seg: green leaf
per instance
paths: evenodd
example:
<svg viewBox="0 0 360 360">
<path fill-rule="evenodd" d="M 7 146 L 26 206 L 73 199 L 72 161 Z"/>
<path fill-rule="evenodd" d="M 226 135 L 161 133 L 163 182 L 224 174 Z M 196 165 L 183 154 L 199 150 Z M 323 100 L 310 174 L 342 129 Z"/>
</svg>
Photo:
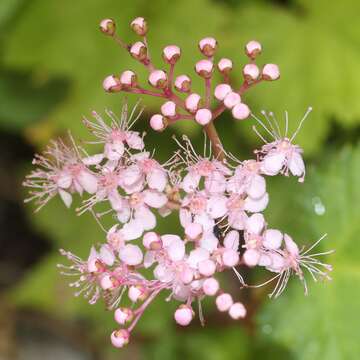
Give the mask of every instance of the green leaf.
<svg viewBox="0 0 360 360">
<path fill-rule="evenodd" d="M 352 149 L 348 147 L 338 154 L 334 153 L 326 157 L 323 165 L 317 169 L 315 174 L 312 170 L 308 177 L 307 194 L 306 198 L 312 197 L 317 202 L 321 201 L 326 212 L 320 216 L 315 216 L 313 207 L 314 203 L 304 202 L 302 208 L 293 210 L 308 218 L 308 235 L 307 242 L 317 239 L 322 232 L 328 232 L 328 236 L 323 242 L 321 249 L 335 248 L 336 252 L 325 260 L 334 266 L 333 282 L 321 284 L 313 284 L 309 278 L 310 295 L 305 297 L 299 285 L 295 286 L 296 279 L 293 279 L 293 284 L 279 299 L 267 304 L 259 316 L 259 324 L 264 339 L 271 339 L 286 347 L 294 353 L 296 359 L 306 360 L 323 358 L 331 360 L 344 359 L 356 359 L 360 351 L 360 347 L 356 337 L 357 329 L 360 318 L 357 301 L 360 297 L 360 290 L 357 285 L 360 280 L 360 247 L 358 239 L 360 228 L 359 218 L 360 210 L 360 145 Z"/>
</svg>

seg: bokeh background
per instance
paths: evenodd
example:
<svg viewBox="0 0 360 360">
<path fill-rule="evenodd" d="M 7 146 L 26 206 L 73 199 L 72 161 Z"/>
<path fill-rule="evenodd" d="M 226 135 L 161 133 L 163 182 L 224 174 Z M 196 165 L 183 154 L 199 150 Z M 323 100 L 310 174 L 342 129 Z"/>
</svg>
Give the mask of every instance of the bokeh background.
<svg viewBox="0 0 360 360">
<path fill-rule="evenodd" d="M 212 360 L 245 359 L 327 360 L 360 359 L 359 326 L 360 321 L 360 145 L 360 28 L 358 24 L 360 2 L 356 0 L 331 1 L 327 0 L 152 0 L 0 0 L 0 359 L 132 359 L 203 359 Z M 321 249 L 335 248 L 337 252 L 326 260 L 334 265 L 333 281 L 329 283 L 310 283 L 310 296 L 305 298 L 300 284 L 294 279 L 279 300 L 269 300 L 266 295 L 269 289 L 247 292 L 238 290 L 238 284 L 231 275 L 223 279 L 229 289 L 248 306 L 250 314 L 245 321 L 235 322 L 217 313 L 211 301 L 206 304 L 207 327 L 202 328 L 196 320 L 187 330 L 178 328 L 172 319 L 175 304 L 167 304 L 163 298 L 156 301 L 143 317 L 129 346 L 122 351 L 112 350 L 107 337 L 115 325 L 111 313 L 105 311 L 101 304 L 90 306 L 82 299 L 73 297 L 65 279 L 58 275 L 56 265 L 60 260 L 58 247 L 70 249 L 82 256 L 87 256 L 90 244 L 104 241 L 103 236 L 89 215 L 78 217 L 58 200 L 53 201 L 38 214 L 33 214 L 33 207 L 22 205 L 26 194 L 21 183 L 35 151 L 40 151 L 50 138 L 64 135 L 69 128 L 77 138 L 88 138 L 80 120 L 94 109 L 101 113 L 108 107 L 118 113 L 122 103 L 122 94 L 108 95 L 103 92 L 101 82 L 106 75 L 130 68 L 136 70 L 145 83 L 146 73 L 108 38 L 98 32 L 98 22 L 105 17 L 113 17 L 123 38 L 130 42 L 136 39 L 127 25 L 136 16 L 145 16 L 150 26 L 149 38 L 152 54 L 159 66 L 163 66 L 160 54 L 163 46 L 174 42 L 183 48 L 183 56 L 178 65 L 178 73 L 193 74 L 193 62 L 200 58 L 196 42 L 204 36 L 215 36 L 219 42 L 219 54 L 232 58 L 235 64 L 234 82 L 240 84 L 242 66 L 247 62 L 242 48 L 251 38 L 261 41 L 264 48 L 259 63 L 273 62 L 279 64 L 282 74 L 280 82 L 262 84 L 248 93 L 245 100 L 255 113 L 263 109 L 274 111 L 280 120 L 288 109 L 293 130 L 308 106 L 315 108 L 296 140 L 304 149 L 308 167 L 306 182 L 302 185 L 292 178 L 271 179 L 268 185 L 272 202 L 266 212 L 269 223 L 290 233 L 301 244 L 310 244 L 326 232 L 329 236 L 320 244 Z M 252 119 L 238 124 L 225 114 L 216 124 L 227 148 L 244 160 L 260 142 L 251 130 Z M 147 121 L 160 103 L 144 97 L 145 112 L 137 127 L 148 132 L 149 148 L 156 147 L 158 156 L 164 160 L 176 146 L 169 140 L 172 134 L 188 133 L 200 147 L 202 140 L 201 130 L 195 126 L 181 125 L 156 136 L 147 126 Z M 160 224 L 161 231 L 176 231 L 177 221 L 173 218 Z M 264 277 L 264 273 L 251 272 L 245 275 L 250 283 Z M 128 100 L 131 105 L 137 99 L 129 95 Z"/>
</svg>

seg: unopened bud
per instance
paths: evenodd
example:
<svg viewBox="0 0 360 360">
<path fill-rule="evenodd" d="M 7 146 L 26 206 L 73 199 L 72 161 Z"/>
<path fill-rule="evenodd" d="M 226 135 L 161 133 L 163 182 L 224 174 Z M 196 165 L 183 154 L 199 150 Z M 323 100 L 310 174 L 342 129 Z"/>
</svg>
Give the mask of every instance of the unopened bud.
<svg viewBox="0 0 360 360">
<path fill-rule="evenodd" d="M 148 81 L 149 81 L 150 85 L 151 85 L 156 88 L 165 88 L 167 85 L 167 77 L 166 73 L 162 70 L 155 70 L 150 73 Z"/>
<path fill-rule="evenodd" d="M 185 106 L 188 111 L 192 113 L 195 113 L 198 109 L 200 102 L 201 98 L 200 95 L 199 95 L 195 93 L 191 93 L 185 100 Z"/>
<path fill-rule="evenodd" d="M 136 86 L 137 82 L 137 78 L 136 74 L 132 71 L 131 70 L 127 70 L 123 72 L 120 77 L 120 81 L 121 85 L 126 88 L 126 87 L 131 88 Z"/>
<path fill-rule="evenodd" d="M 194 315 L 193 311 L 191 307 L 183 304 L 184 305 L 180 305 L 178 309 L 176 310 L 174 314 L 174 318 L 177 323 L 182 326 L 186 326 L 189 325 L 192 320 Z"/>
<path fill-rule="evenodd" d="M 138 41 L 132 45 L 130 49 L 130 53 L 132 56 L 132 57 L 141 62 L 147 59 L 147 49 L 144 43 L 140 41 Z"/>
<path fill-rule="evenodd" d="M 255 59 L 257 55 L 259 55 L 260 54 L 262 49 L 261 44 L 257 41 L 251 41 L 247 43 L 245 47 L 245 51 L 247 55 L 248 56 L 252 59 Z"/>
<path fill-rule="evenodd" d="M 181 55 L 181 50 L 178 46 L 174 45 L 168 45 L 170 46 L 166 46 L 163 50 L 163 58 L 166 62 L 170 64 L 174 64 L 177 62 Z"/>
<path fill-rule="evenodd" d="M 222 256 L 222 260 L 224 265 L 228 267 L 233 267 L 237 265 L 239 261 L 239 255 L 235 250 L 231 249 L 227 249 L 223 252 Z"/>
<path fill-rule="evenodd" d="M 116 30 L 116 25 L 113 19 L 103 19 L 100 23 L 100 30 L 105 34 L 111 36 L 113 36 Z"/>
<path fill-rule="evenodd" d="M 227 108 L 232 109 L 233 107 L 241 102 L 241 98 L 239 94 L 235 92 L 231 92 L 227 94 L 224 99 L 224 104 Z"/>
<path fill-rule="evenodd" d="M 189 92 L 191 88 L 191 79 L 186 75 L 181 75 L 175 78 L 175 87 L 178 91 L 183 92 Z"/>
<path fill-rule="evenodd" d="M 144 234 L 143 239 L 143 244 L 145 248 L 153 250 L 158 250 L 162 248 L 162 242 L 161 238 L 157 233 L 153 232 L 148 232 Z"/>
<path fill-rule="evenodd" d="M 275 64 L 267 64 L 263 67 L 262 72 L 262 78 L 265 80 L 271 81 L 279 79 L 280 75 L 279 67 Z"/>
<path fill-rule="evenodd" d="M 163 115 L 169 118 L 176 116 L 176 104 L 172 101 L 166 101 L 161 107 L 161 111 Z"/>
<path fill-rule="evenodd" d="M 146 289 L 142 286 L 131 286 L 128 291 L 128 295 L 129 299 L 133 302 L 137 302 L 138 300 L 142 301 L 146 299 L 147 295 Z"/>
<path fill-rule="evenodd" d="M 233 300 L 230 294 L 226 293 L 224 293 L 216 297 L 216 305 L 219 311 L 224 312 L 229 310 L 233 303 Z"/>
<path fill-rule="evenodd" d="M 152 116 L 150 120 L 150 125 L 153 130 L 158 131 L 163 131 L 167 126 L 167 121 L 165 117 L 163 115 L 159 114 L 156 114 Z"/>
<path fill-rule="evenodd" d="M 214 91 L 214 95 L 217 100 L 222 101 L 225 99 L 226 95 L 233 91 L 232 90 L 231 86 L 227 84 L 221 84 L 217 85 Z"/>
<path fill-rule="evenodd" d="M 217 40 L 211 37 L 207 37 L 199 41 L 199 48 L 200 50 L 203 54 L 204 55 L 208 57 L 212 57 L 215 53 L 217 48 Z"/>
<path fill-rule="evenodd" d="M 204 276 L 208 277 L 213 275 L 214 274 L 216 270 L 216 266 L 215 262 L 209 259 L 205 259 L 207 260 L 200 261 L 198 265 L 199 273 Z"/>
<path fill-rule="evenodd" d="M 114 75 L 109 75 L 111 76 L 107 76 L 103 81 L 103 89 L 107 92 L 117 92 L 121 91 L 122 88 L 121 83 L 119 78 Z"/>
<path fill-rule="evenodd" d="M 141 36 L 145 36 L 148 30 L 148 28 L 147 23 L 143 17 L 137 17 L 132 21 L 130 25 L 133 30 L 137 35 Z"/>
<path fill-rule="evenodd" d="M 205 294 L 209 296 L 213 296 L 218 292 L 219 288 L 219 282 L 214 278 L 207 278 L 203 283 L 202 288 Z"/>
<path fill-rule="evenodd" d="M 111 342 L 113 346 L 117 348 L 121 348 L 129 343 L 130 335 L 129 331 L 125 329 L 121 329 L 114 331 L 111 335 Z"/>
<path fill-rule="evenodd" d="M 250 109 L 249 108 L 246 104 L 242 103 L 239 103 L 233 107 L 232 112 L 233 117 L 237 120 L 243 120 L 249 117 L 250 113 Z"/>
<path fill-rule="evenodd" d="M 207 125 L 212 119 L 212 112 L 208 109 L 204 108 L 198 110 L 195 115 L 195 120 L 201 125 Z"/>
<path fill-rule="evenodd" d="M 204 59 L 199 61 L 198 61 L 195 66 L 195 71 L 198 72 L 196 73 L 202 77 L 207 78 L 211 77 L 211 75 L 213 71 L 213 62 L 209 60 Z"/>
<path fill-rule="evenodd" d="M 123 308 L 125 307 L 116 309 L 114 315 L 115 321 L 121 325 L 123 325 L 129 322 L 133 319 L 134 315 L 133 311 L 129 308 Z"/>
<path fill-rule="evenodd" d="M 237 320 L 246 316 L 246 310 L 243 304 L 239 302 L 236 302 L 230 307 L 229 312 L 230 317 L 236 320 Z"/>
<path fill-rule="evenodd" d="M 243 75 L 246 81 L 254 81 L 258 79 L 260 71 L 259 70 L 258 66 L 255 64 L 248 64 L 244 66 L 243 71 Z"/>
<path fill-rule="evenodd" d="M 218 63 L 218 70 L 223 74 L 229 74 L 232 69 L 233 65 L 232 61 L 231 60 L 226 58 L 222 58 Z"/>
</svg>

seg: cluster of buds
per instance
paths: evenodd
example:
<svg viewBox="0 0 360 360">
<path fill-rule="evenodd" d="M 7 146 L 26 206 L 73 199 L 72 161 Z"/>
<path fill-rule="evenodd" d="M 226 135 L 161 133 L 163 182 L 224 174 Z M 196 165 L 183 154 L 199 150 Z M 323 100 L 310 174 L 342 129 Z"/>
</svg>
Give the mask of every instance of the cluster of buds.
<svg viewBox="0 0 360 360">
<path fill-rule="evenodd" d="M 103 82 L 103 89 L 108 92 L 118 92 L 122 91 L 158 97 L 166 99 L 160 114 L 155 114 L 150 120 L 150 125 L 154 131 L 163 131 L 169 124 L 183 120 L 193 120 L 202 126 L 206 126 L 217 118 L 227 109 L 231 110 L 233 118 L 237 120 L 245 120 L 250 116 L 251 112 L 249 107 L 242 98 L 245 92 L 251 87 L 263 81 L 271 81 L 279 79 L 280 73 L 277 64 L 266 64 L 260 69 L 256 63 L 257 58 L 261 53 L 262 48 L 260 43 L 256 41 L 251 41 L 246 44 L 245 51 L 249 61 L 242 68 L 243 78 L 242 85 L 237 89 L 232 86 L 231 72 L 233 67 L 233 62 L 226 58 L 220 58 L 216 63 L 215 58 L 218 48 L 218 41 L 210 36 L 199 40 L 198 47 L 204 58 L 196 62 L 194 68 L 197 75 L 204 79 L 204 89 L 201 95 L 192 89 L 192 80 L 190 76 L 185 74 L 175 75 L 175 66 L 182 54 L 180 47 L 176 45 L 169 45 L 164 48 L 162 54 L 164 62 L 168 65 L 168 69 L 155 66 L 151 60 L 146 38 L 148 29 L 146 21 L 142 18 L 136 18 L 130 25 L 137 35 L 143 37 L 143 41 L 138 41 L 133 44 L 127 44 L 116 35 L 114 21 L 110 19 L 103 20 L 100 25 L 101 30 L 106 34 L 112 37 L 135 59 L 145 65 L 149 72 L 148 83 L 153 89 L 145 89 L 137 80 L 137 76 L 132 70 L 125 70 L 121 75 L 111 75 L 106 77 Z M 216 68 L 220 76 L 214 77 Z M 215 80 L 220 79 L 220 83 L 215 84 Z"/>
<path fill-rule="evenodd" d="M 305 170 L 301 148 L 293 142 L 311 108 L 307 111 L 293 135 L 288 137 L 288 115 L 285 116 L 285 134 L 281 133 L 280 126 L 272 113 L 263 112 L 264 120 L 252 115 L 261 130 L 254 126 L 254 130 L 265 143 L 252 159 L 240 160 L 225 150 L 219 141 L 212 120 L 226 108 L 231 109 L 235 119 L 246 118 L 251 111 L 241 100 L 243 90 L 262 80 L 275 80 L 279 76 L 277 66 L 270 64 L 265 65 L 261 73 L 253 62 L 261 50 L 260 44 L 253 41 L 247 44 L 246 53 L 252 62 L 244 67 L 244 83 L 239 91 L 233 91 L 228 79 L 233 64 L 229 59 L 220 59 L 218 68 L 226 80 L 215 87 L 215 98 L 221 102 L 217 110 L 210 110 L 210 82 L 213 70 L 213 57 L 217 49 L 217 40 L 205 37 L 199 44 L 200 51 L 207 58 L 196 63 L 196 72 L 205 79 L 206 95 L 204 104 L 200 95 L 191 92 L 191 78 L 183 74 L 175 80 L 175 89 L 188 95 L 184 102 L 172 93 L 173 67 L 182 52 L 176 45 L 164 48 L 163 57 L 170 66 L 169 76 L 164 70 L 154 70 L 146 46 L 147 25 L 143 18 L 137 18 L 130 24 L 134 31 L 144 38 L 144 42 L 125 47 L 150 69 L 149 83 L 160 91 L 157 95 L 168 99 L 161 107 L 161 114 L 154 115 L 150 121 L 152 129 L 161 130 L 168 124 L 186 116 L 203 125 L 208 134 L 202 154 L 197 153 L 191 141 L 184 135 L 181 140 L 175 139 L 179 149 L 168 161 L 162 164 L 155 160 L 145 148 L 144 135 L 131 129 L 141 114 L 134 109 L 129 113 L 126 103 L 119 119 L 110 111 L 108 122 L 94 111 L 92 120 L 85 118 L 84 123 L 94 137 L 88 144 L 102 144 L 102 150 L 94 154 L 76 143 L 74 139 L 53 141 L 42 155 L 36 155 L 33 163 L 38 167 L 26 177 L 24 185 L 31 188 L 28 201 L 35 200 L 39 209 L 58 194 L 66 206 L 70 208 L 74 194 L 82 197 L 82 203 L 76 210 L 78 214 L 89 212 L 104 232 L 104 240 L 101 245 L 93 246 L 87 259 L 83 260 L 69 251 L 61 250 L 61 254 L 70 261 L 71 265 L 58 265 L 62 274 L 79 277 L 69 285 L 77 289 L 76 296 L 81 294 L 93 304 L 102 298 L 107 308 L 114 311 L 114 319 L 119 327 L 111 333 L 111 342 L 118 349 L 128 344 L 132 332 L 146 309 L 161 292 L 167 293 L 167 300 L 180 302 L 173 316 L 178 326 L 188 326 L 195 317 L 194 303 L 199 305 L 198 316 L 203 325 L 204 320 L 201 304 L 205 297 L 213 298 L 217 309 L 236 320 L 246 317 L 246 306 L 231 295 L 219 281 L 219 273 L 231 271 L 240 283 L 240 288 L 256 287 L 276 282 L 270 297 L 278 297 L 284 290 L 291 275 L 298 276 L 307 292 L 305 269 L 314 278 L 330 279 L 331 266 L 320 261 L 318 257 L 329 253 L 309 253 L 322 238 L 306 250 L 301 249 L 289 235 L 269 226 L 262 213 L 268 205 L 269 197 L 266 186 L 266 177 L 278 175 L 295 176 L 300 182 L 304 182 Z M 142 93 L 150 92 L 139 87 L 136 75 L 128 69 L 119 78 L 111 77 L 105 80 L 104 85 L 109 92 L 121 90 Z M 179 233 L 161 234 L 156 230 L 158 216 L 164 217 L 175 211 L 179 214 Z M 273 274 L 261 285 L 248 285 L 243 276 L 243 269 L 260 266 Z M 111 19 L 101 21 L 101 31 L 110 36 L 115 37 L 115 25 Z M 103 224 L 104 215 L 116 222 L 108 229 Z M 185 109 L 189 115 L 179 115 L 178 109 Z"/>
</svg>

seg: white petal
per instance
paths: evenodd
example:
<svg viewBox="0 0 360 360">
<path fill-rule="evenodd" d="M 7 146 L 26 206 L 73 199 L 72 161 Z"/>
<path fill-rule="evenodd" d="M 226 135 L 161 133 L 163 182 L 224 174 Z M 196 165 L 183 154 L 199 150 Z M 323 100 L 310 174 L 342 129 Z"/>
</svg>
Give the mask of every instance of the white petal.
<svg viewBox="0 0 360 360">
<path fill-rule="evenodd" d="M 285 244 L 287 250 L 291 255 L 295 256 L 295 257 L 299 255 L 299 249 L 297 245 L 293 240 L 288 234 L 284 234 L 284 238 Z"/>
<path fill-rule="evenodd" d="M 82 162 L 86 165 L 88 166 L 93 165 L 97 165 L 101 163 L 101 162 L 104 158 L 104 154 L 102 153 L 98 154 L 94 154 L 96 155 L 86 157 L 82 159 Z"/>
<path fill-rule="evenodd" d="M 120 231 L 124 239 L 124 240 L 128 241 L 136 239 L 140 237 L 143 233 L 144 229 L 142 224 L 139 220 L 135 219 L 133 219 L 126 223 Z"/>
<path fill-rule="evenodd" d="M 228 217 L 228 221 L 230 226 L 234 229 L 239 230 L 243 230 L 245 229 L 245 225 L 247 220 L 247 216 L 245 212 L 241 210 L 231 211 Z"/>
<path fill-rule="evenodd" d="M 154 264 L 155 260 L 155 252 L 153 251 L 148 251 L 145 253 L 144 260 L 144 267 L 147 268 L 151 267 Z"/>
<path fill-rule="evenodd" d="M 265 178 L 259 175 L 254 175 L 251 179 L 249 186 L 247 187 L 247 191 L 246 191 L 249 196 L 255 199 L 261 198 L 265 193 L 266 191 L 266 183 Z"/>
<path fill-rule="evenodd" d="M 61 172 L 57 181 L 57 185 L 61 188 L 66 189 L 70 187 L 72 183 L 72 176 L 68 173 L 64 171 L 65 172 Z"/>
<path fill-rule="evenodd" d="M 185 192 L 189 193 L 195 191 L 199 184 L 201 177 L 195 173 L 191 171 L 183 178 L 182 185 L 182 187 Z"/>
<path fill-rule="evenodd" d="M 206 213 L 205 212 L 201 214 L 199 214 L 194 216 L 194 223 L 198 223 L 198 224 L 202 225 L 204 231 L 212 231 L 215 225 L 215 221 Z"/>
<path fill-rule="evenodd" d="M 204 260 L 205 260 L 209 259 L 210 255 L 209 251 L 203 248 L 196 248 L 196 249 L 191 251 L 187 260 L 187 262 L 193 269 L 197 268 L 198 263 Z"/>
<path fill-rule="evenodd" d="M 153 229 L 156 225 L 156 219 L 155 215 L 151 212 L 151 210 L 144 206 L 139 208 L 135 210 L 135 216 L 136 220 L 140 221 L 144 230 L 149 230 Z"/>
<path fill-rule="evenodd" d="M 165 189 L 167 182 L 167 176 L 166 172 L 161 169 L 154 169 L 154 170 L 150 172 L 147 176 L 147 180 L 148 186 L 152 189 L 153 189 L 157 190 L 161 192 Z"/>
<path fill-rule="evenodd" d="M 124 152 L 124 144 L 120 141 L 115 141 L 117 142 L 110 143 L 106 143 L 104 149 L 104 153 L 107 158 L 112 161 L 114 161 L 119 160 L 122 156 Z"/>
<path fill-rule="evenodd" d="M 166 234 L 161 236 L 161 239 L 164 247 L 169 247 L 173 241 L 178 241 L 182 239 L 177 235 L 170 234 Z"/>
<path fill-rule="evenodd" d="M 169 255 L 170 260 L 174 261 L 178 261 L 182 260 L 185 254 L 185 245 L 183 241 L 181 240 L 174 240 L 174 242 L 173 240 L 168 248 L 167 246 L 168 257 Z"/>
<path fill-rule="evenodd" d="M 244 205 L 244 209 L 247 211 L 252 212 L 254 213 L 263 211 L 267 206 L 269 199 L 268 195 L 266 192 L 265 194 L 262 198 L 258 199 L 252 199 L 251 197 L 247 197 L 245 200 Z"/>
<path fill-rule="evenodd" d="M 120 177 L 121 185 L 124 186 L 129 186 L 133 185 L 139 181 L 141 180 L 142 176 L 143 175 L 141 170 L 138 165 L 134 164 L 129 166 L 121 173 L 121 179 Z"/>
<path fill-rule="evenodd" d="M 131 244 L 126 244 L 119 252 L 119 259 L 128 265 L 135 266 L 141 264 L 141 263 L 143 259 L 143 254 L 139 246 Z"/>
<path fill-rule="evenodd" d="M 159 280 L 163 282 L 168 282 L 172 281 L 175 275 L 173 271 L 164 265 L 162 264 L 158 264 L 154 270 L 154 277 Z"/>
<path fill-rule="evenodd" d="M 97 189 L 97 180 L 96 176 L 87 171 L 83 170 L 82 172 L 81 170 L 77 177 L 77 180 L 84 189 L 84 190 L 90 194 L 92 194 L 96 193 Z"/>
<path fill-rule="evenodd" d="M 288 164 L 288 166 L 291 172 L 294 176 L 301 176 L 304 174 L 305 168 L 304 162 L 301 155 L 297 152 L 294 151 L 292 154 Z"/>
<path fill-rule="evenodd" d="M 143 139 L 139 134 L 138 132 L 131 131 L 127 131 L 126 134 L 126 142 L 130 148 L 137 150 L 141 150 L 144 148 L 144 144 Z"/>
<path fill-rule="evenodd" d="M 263 172 L 267 175 L 273 176 L 278 174 L 282 168 L 284 164 L 285 158 L 285 153 L 276 151 L 268 154 L 263 159 L 261 168 Z"/>
<path fill-rule="evenodd" d="M 101 261 L 105 263 L 106 265 L 111 266 L 113 265 L 115 260 L 115 256 L 112 250 L 109 245 L 105 244 L 106 245 L 102 245 L 100 249 L 100 257 Z"/>
<path fill-rule="evenodd" d="M 62 200 L 67 208 L 71 208 L 70 207 L 72 203 L 72 195 L 67 192 L 61 189 L 59 189 L 59 194 Z"/>
<path fill-rule="evenodd" d="M 192 217 L 190 211 L 186 209 L 182 208 L 179 211 L 179 217 L 181 225 L 181 226 L 185 228 L 187 224 L 191 223 L 192 221 Z"/>
<path fill-rule="evenodd" d="M 213 193 L 223 193 L 226 189 L 226 180 L 224 176 L 224 175 L 217 171 L 213 171 L 205 180 L 205 188 L 208 192 Z"/>
<path fill-rule="evenodd" d="M 207 202 L 207 212 L 210 216 L 211 218 L 215 219 L 219 218 L 223 216 L 227 213 L 227 198 L 224 196 L 213 195 L 215 196 L 210 197 Z"/>
<path fill-rule="evenodd" d="M 230 249 L 237 251 L 239 246 L 239 233 L 238 231 L 232 230 L 233 231 L 228 232 L 224 239 L 224 241 L 223 243 L 225 248 Z"/>
<path fill-rule="evenodd" d="M 144 196 L 144 202 L 151 207 L 156 208 L 160 208 L 164 206 L 167 202 L 168 200 L 166 195 L 156 190 L 146 190 L 143 192 Z"/>
<path fill-rule="evenodd" d="M 263 246 L 268 249 L 279 249 L 282 243 L 283 236 L 281 232 L 279 230 L 273 229 L 268 229 L 264 232 L 263 237 Z"/>
<path fill-rule="evenodd" d="M 208 250 L 211 253 L 215 250 L 217 249 L 218 243 L 219 242 L 212 230 L 204 234 L 200 241 L 200 246 L 204 249 Z"/>
<path fill-rule="evenodd" d="M 265 225 L 265 220 L 263 215 L 258 213 L 255 213 L 248 218 L 246 222 L 246 230 L 250 233 L 254 234 L 259 235 L 263 229 Z"/>
</svg>

